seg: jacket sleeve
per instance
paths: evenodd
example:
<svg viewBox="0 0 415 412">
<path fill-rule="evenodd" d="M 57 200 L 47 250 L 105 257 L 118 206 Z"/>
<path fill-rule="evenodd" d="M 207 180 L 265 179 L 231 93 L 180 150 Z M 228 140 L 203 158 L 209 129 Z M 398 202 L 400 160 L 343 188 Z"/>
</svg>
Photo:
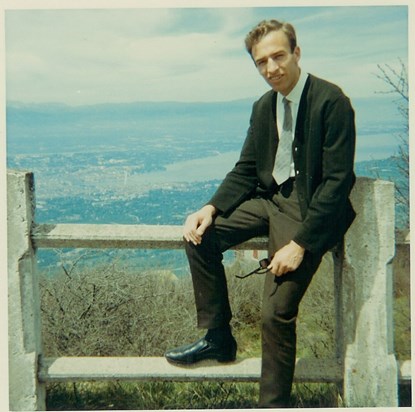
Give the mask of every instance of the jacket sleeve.
<svg viewBox="0 0 415 412">
<path fill-rule="evenodd" d="M 231 171 L 228 173 L 215 193 L 208 203 L 215 206 L 221 214 L 228 214 L 245 200 L 249 198 L 256 189 L 258 185 L 258 181 L 256 169 L 256 145 L 254 140 L 253 125 L 253 116 L 251 116 L 250 125 L 239 159 Z"/>
<path fill-rule="evenodd" d="M 321 165 L 321 173 L 320 182 L 314 191 L 307 209 L 306 215 L 302 224 L 294 239 L 299 244 L 311 251 L 324 251 L 335 245 L 351 223 L 355 215 L 349 200 L 350 193 L 355 181 L 354 171 L 355 133 L 354 112 L 349 100 L 345 95 L 339 94 L 336 98 L 331 100 L 323 110 Z M 315 178 L 310 171 L 310 164 L 301 178 L 305 179 L 305 186 L 308 180 Z"/>
</svg>

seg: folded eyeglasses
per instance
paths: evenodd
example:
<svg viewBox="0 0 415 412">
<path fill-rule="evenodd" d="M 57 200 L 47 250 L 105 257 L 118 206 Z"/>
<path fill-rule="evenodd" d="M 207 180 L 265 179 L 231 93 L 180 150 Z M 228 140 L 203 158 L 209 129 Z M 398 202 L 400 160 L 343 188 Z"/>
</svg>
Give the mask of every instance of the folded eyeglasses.
<svg viewBox="0 0 415 412">
<path fill-rule="evenodd" d="M 254 274 L 263 274 L 267 273 L 270 269 L 268 269 L 268 264 L 269 266 L 270 262 L 268 258 L 264 258 L 259 261 L 259 267 L 255 269 L 247 274 L 243 275 L 235 275 L 237 278 L 242 279 L 246 278 Z"/>
</svg>

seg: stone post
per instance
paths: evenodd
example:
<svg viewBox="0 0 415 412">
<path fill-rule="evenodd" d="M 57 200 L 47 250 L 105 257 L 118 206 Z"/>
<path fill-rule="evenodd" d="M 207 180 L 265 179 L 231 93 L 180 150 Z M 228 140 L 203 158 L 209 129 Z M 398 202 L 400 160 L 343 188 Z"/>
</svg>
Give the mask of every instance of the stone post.
<svg viewBox="0 0 415 412">
<path fill-rule="evenodd" d="M 393 350 L 393 324 L 392 320 L 393 308 L 392 273 L 391 265 L 395 250 L 394 227 L 394 183 L 364 178 L 359 178 L 352 193 L 352 202 L 357 214 L 357 218 L 347 233 L 345 238 L 341 272 L 338 266 L 336 271 L 337 303 L 337 339 L 340 344 L 338 348 L 338 355 L 343 358 L 344 370 L 343 397 L 347 407 L 398 407 L 398 375 L 397 364 Z"/>
<path fill-rule="evenodd" d="M 38 287 L 38 282 L 34 266 L 34 252 L 31 242 L 30 235 L 33 222 L 34 200 L 34 191 L 33 174 L 27 172 L 7 171 L 7 208 L 8 252 L 8 299 L 9 365 L 9 409 L 15 411 L 24 411 L 45 410 L 45 390 L 44 385 L 39 383 L 37 377 L 39 356 L 41 352 L 41 338 L 40 305 Z"/>
</svg>

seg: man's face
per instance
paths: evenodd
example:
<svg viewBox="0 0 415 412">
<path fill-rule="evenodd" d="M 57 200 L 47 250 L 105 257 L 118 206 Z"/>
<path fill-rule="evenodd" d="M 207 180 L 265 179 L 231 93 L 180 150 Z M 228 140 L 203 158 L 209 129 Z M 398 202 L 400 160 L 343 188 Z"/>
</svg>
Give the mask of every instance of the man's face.
<svg viewBox="0 0 415 412">
<path fill-rule="evenodd" d="M 281 31 L 273 31 L 268 34 L 256 44 L 252 47 L 252 56 L 257 68 L 266 81 L 272 88 L 275 91 L 279 92 L 285 96 L 289 94 L 299 79 L 300 71 L 298 64 L 300 57 L 300 50 L 297 46 L 292 53 L 288 39 L 285 33 Z"/>
</svg>

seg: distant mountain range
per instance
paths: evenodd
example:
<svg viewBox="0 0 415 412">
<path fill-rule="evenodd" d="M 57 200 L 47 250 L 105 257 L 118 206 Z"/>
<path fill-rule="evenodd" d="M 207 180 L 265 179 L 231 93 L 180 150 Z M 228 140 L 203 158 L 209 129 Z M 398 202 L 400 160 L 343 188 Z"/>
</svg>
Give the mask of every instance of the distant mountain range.
<svg viewBox="0 0 415 412">
<path fill-rule="evenodd" d="M 239 149 L 246 134 L 252 105 L 255 98 L 234 101 L 205 103 L 153 102 L 141 102 L 118 104 L 106 104 L 82 106 L 69 106 L 62 104 L 27 104 L 16 102 L 7 102 L 6 108 L 7 124 L 7 144 L 8 154 L 25 154 L 75 152 L 83 152 L 97 149 L 101 150 L 118 148 L 128 150 L 141 143 L 141 139 L 159 139 L 161 146 L 165 143 L 163 139 L 170 137 L 184 145 L 199 145 L 199 151 L 208 150 L 207 156 L 217 150 L 224 152 Z M 403 130 L 402 123 L 394 98 L 388 95 L 374 95 L 373 98 L 355 99 L 353 103 L 356 113 L 356 121 L 358 133 L 357 150 L 357 160 L 365 160 L 388 157 L 396 153 L 397 143 L 395 135 Z"/>
</svg>

